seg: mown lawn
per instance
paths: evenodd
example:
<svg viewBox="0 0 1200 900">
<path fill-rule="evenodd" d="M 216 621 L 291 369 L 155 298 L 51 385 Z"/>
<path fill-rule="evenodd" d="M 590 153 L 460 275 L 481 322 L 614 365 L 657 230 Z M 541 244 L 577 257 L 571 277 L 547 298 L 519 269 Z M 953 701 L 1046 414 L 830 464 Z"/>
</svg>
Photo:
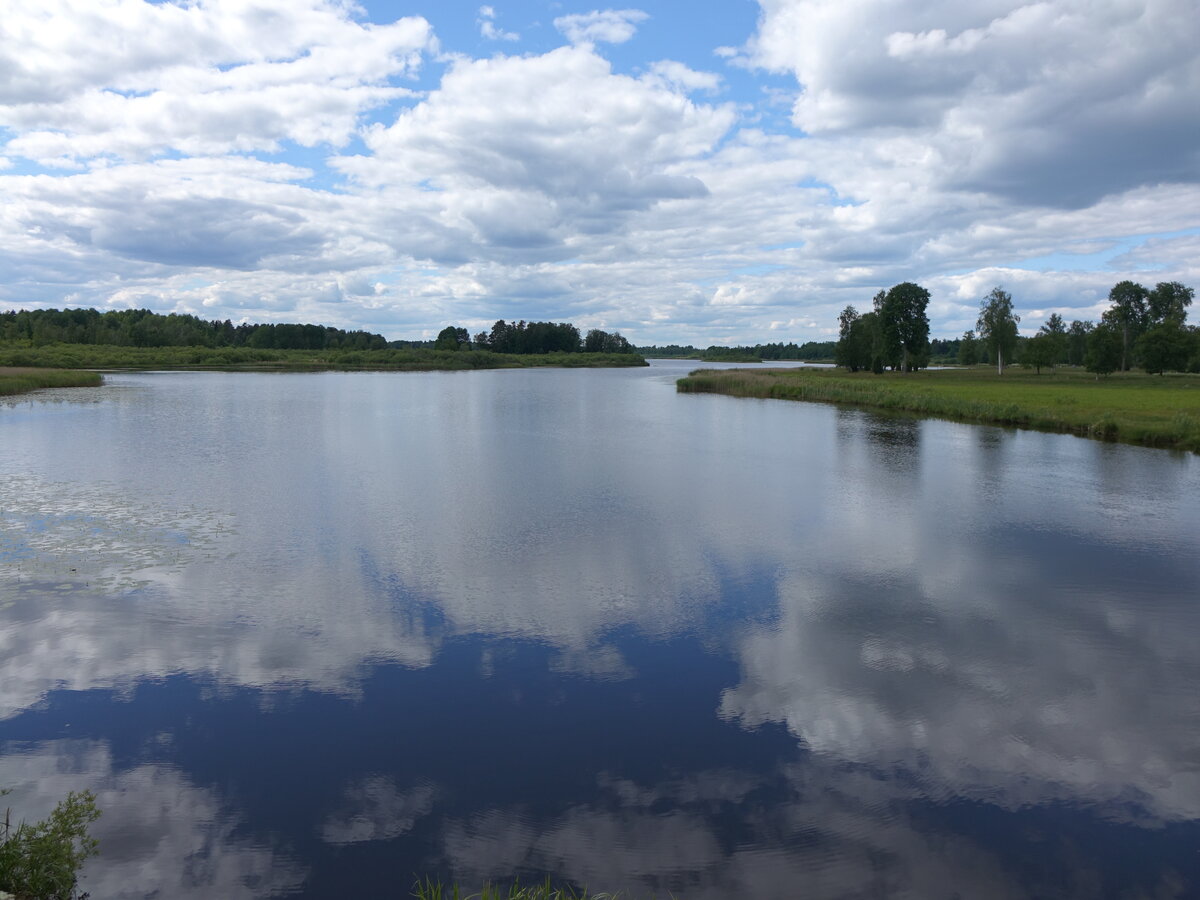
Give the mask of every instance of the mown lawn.
<svg viewBox="0 0 1200 900">
<path fill-rule="evenodd" d="M 840 369 L 697 370 L 677 383 L 680 393 L 719 393 L 737 396 L 829 402 L 885 410 L 899 410 L 959 420 L 1050 430 L 1153 446 L 1200 451 L 1200 375 L 1149 376 L 1142 373 L 1122 373 L 1100 378 L 1076 369 L 1045 370 L 1039 375 L 1030 370 L 1009 367 L 1001 377 L 990 366 L 899 374 L 849 373 Z"/>
</svg>

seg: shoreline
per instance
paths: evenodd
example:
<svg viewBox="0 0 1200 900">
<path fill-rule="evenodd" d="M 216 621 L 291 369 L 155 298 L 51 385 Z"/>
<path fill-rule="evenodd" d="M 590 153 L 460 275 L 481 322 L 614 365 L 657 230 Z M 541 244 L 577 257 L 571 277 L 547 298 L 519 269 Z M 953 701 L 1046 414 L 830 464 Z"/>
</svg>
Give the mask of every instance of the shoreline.
<svg viewBox="0 0 1200 900">
<path fill-rule="evenodd" d="M 401 349 L 321 351 L 244 348 L 170 347 L 145 348 L 87 344 L 53 344 L 40 347 L 0 345 L 0 367 L 16 367 L 26 370 L 50 369 L 69 370 L 224 370 L 331 371 L 450 371 L 484 369 L 544 367 L 583 368 L 640 367 L 649 365 L 641 355 L 627 353 L 591 353 L 503 354 L 482 350 L 440 351 L 429 349 Z"/>
<path fill-rule="evenodd" d="M 87 370 L 75 369 L 20 367 L 0 367 L 0 397 L 14 396 L 37 390 L 45 389 L 75 387 L 95 387 L 103 384 L 103 376 L 99 373 Z"/>
<path fill-rule="evenodd" d="M 900 412 L 969 423 L 1022 428 L 1149 447 L 1200 453 L 1200 379 L 1187 375 L 1165 378 L 1129 373 L 1097 382 L 1076 372 L 1039 375 L 1011 370 L 1001 377 L 992 372 L 953 369 L 904 375 L 856 373 L 825 369 L 717 370 L 698 369 L 676 382 L 678 393 L 713 393 L 727 396 L 826 403 L 882 412 Z"/>
</svg>

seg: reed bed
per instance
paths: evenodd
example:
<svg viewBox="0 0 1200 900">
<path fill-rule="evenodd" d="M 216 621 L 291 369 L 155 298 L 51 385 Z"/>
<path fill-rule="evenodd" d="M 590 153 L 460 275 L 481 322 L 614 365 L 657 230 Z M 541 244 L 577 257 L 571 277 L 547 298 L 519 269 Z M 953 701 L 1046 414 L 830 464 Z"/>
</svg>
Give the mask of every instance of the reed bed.
<svg viewBox="0 0 1200 900">
<path fill-rule="evenodd" d="M 1039 375 L 1011 368 L 1002 377 L 989 369 L 976 368 L 879 375 L 824 369 L 752 370 L 696 370 L 676 384 L 682 393 L 718 393 L 732 396 L 824 402 L 878 410 L 905 412 L 955 420 L 1063 432 L 1099 439 L 1200 452 L 1200 378 L 1193 375 L 1151 376 L 1140 373 L 1125 373 L 1100 379 L 1076 370 Z"/>
<path fill-rule="evenodd" d="M 101 385 L 103 379 L 100 374 L 89 371 L 7 367 L 0 367 L 0 396 L 8 396 L 44 388 L 71 387 L 88 387 Z"/>
<path fill-rule="evenodd" d="M 304 371 L 342 370 L 427 371 L 530 367 L 612 367 L 645 366 L 647 361 L 635 354 L 597 353 L 502 354 L 483 350 L 440 351 L 427 348 L 364 350 L 286 350 L 247 348 L 167 347 L 136 347 L 78 344 L 50 344 L 38 347 L 0 344 L 0 366 L 106 369 L 268 369 Z"/>
</svg>

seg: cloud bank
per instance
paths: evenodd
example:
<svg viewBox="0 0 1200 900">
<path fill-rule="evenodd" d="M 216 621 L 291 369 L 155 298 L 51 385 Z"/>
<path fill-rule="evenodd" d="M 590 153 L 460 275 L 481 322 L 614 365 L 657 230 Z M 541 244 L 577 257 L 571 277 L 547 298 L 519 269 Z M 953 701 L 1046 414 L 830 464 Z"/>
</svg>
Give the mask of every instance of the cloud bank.
<svg viewBox="0 0 1200 900">
<path fill-rule="evenodd" d="M 36 306 L 146 307 L 240 320 L 306 320 L 381 331 L 393 337 L 430 337 L 451 320 L 475 330 L 500 317 L 556 318 L 620 330 L 640 342 L 828 339 L 842 305 L 865 305 L 877 289 L 910 278 L 931 288 L 934 333 L 951 335 L 973 325 L 979 299 L 996 283 L 1010 289 L 1030 331 L 1052 313 L 1094 319 L 1116 280 L 1200 282 L 1194 249 L 1200 204 L 1200 60 L 1194 55 L 1200 24 L 1185 0 L 960 4 L 761 0 L 759 21 L 729 48 L 660 46 L 651 27 L 689 31 L 671 8 L 603 9 L 553 20 L 564 45 L 526 53 L 492 5 L 468 10 L 493 55 L 476 59 L 444 44 L 426 17 L 377 22 L 333 0 L 169 3 L 122 0 L 80 12 L 64 2 L 14 4 L 0 29 L 0 248 L 0 309 Z"/>
</svg>

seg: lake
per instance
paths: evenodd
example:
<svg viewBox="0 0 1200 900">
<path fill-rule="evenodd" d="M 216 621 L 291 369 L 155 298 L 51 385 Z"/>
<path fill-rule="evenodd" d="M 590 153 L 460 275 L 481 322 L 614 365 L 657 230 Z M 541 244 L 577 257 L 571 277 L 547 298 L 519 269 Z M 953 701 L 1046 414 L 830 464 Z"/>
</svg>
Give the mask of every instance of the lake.
<svg viewBox="0 0 1200 900">
<path fill-rule="evenodd" d="M 0 403 L 0 780 L 15 816 L 40 817 L 70 790 L 93 789 L 104 812 L 81 886 L 96 898 L 406 897 L 417 875 L 479 884 L 521 876 L 661 898 L 1200 897 L 1200 457 L 1053 435 L 875 414 L 823 405 L 675 394 L 674 382 L 696 363 L 658 360 L 648 369 L 436 373 L 113 373 L 103 388 L 34 394 Z"/>
</svg>

